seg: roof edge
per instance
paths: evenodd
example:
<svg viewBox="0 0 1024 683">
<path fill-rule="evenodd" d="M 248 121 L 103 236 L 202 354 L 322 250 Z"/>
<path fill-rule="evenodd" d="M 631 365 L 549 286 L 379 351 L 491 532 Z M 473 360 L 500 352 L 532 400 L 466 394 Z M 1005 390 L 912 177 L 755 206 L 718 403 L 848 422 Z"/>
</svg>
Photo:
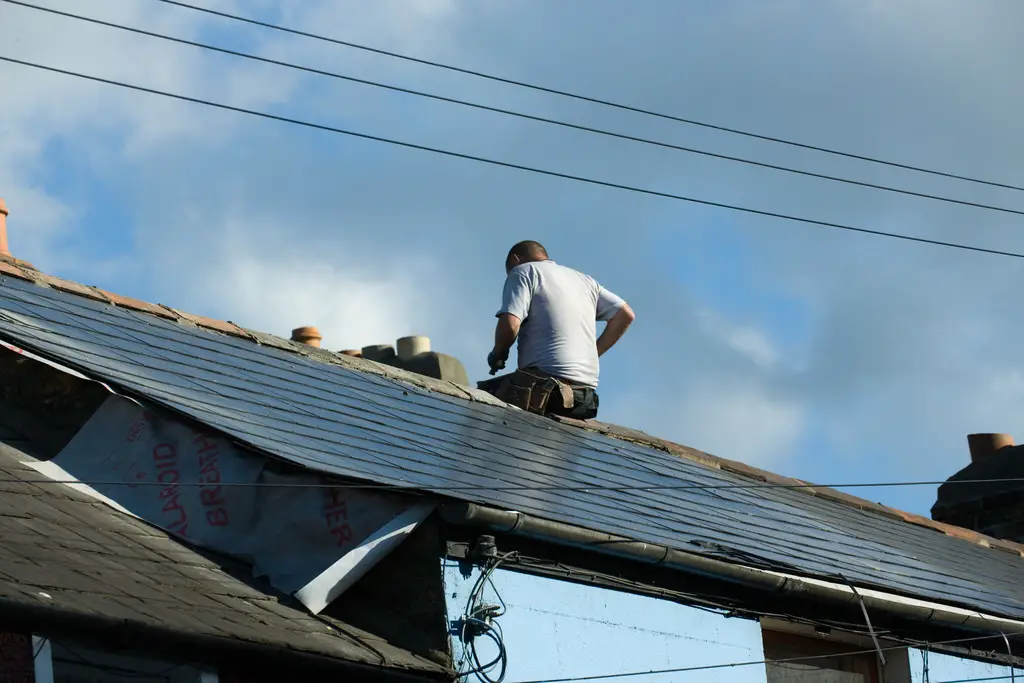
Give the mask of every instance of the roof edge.
<svg viewBox="0 0 1024 683">
<path fill-rule="evenodd" d="M 288 649 L 275 644 L 186 631 L 140 621 L 121 619 L 54 606 L 1 598 L 0 603 L 0 623 L 39 634 L 109 647 L 114 642 L 149 652 L 173 654 L 180 659 L 182 651 L 189 652 L 190 661 L 222 662 L 237 658 L 245 662 L 301 666 L 319 670 L 355 674 L 362 680 L 388 682 L 404 680 L 421 683 L 425 680 L 452 681 L 452 672 L 429 660 L 423 659 L 423 669 L 413 669 L 389 663 L 378 665 L 345 659 L 311 651 Z"/>
<path fill-rule="evenodd" d="M 321 362 L 339 365 L 355 370 L 453 397 L 506 408 L 513 411 L 518 409 L 481 390 L 413 373 L 391 366 L 314 347 L 270 334 L 248 329 L 231 322 L 188 313 L 166 305 L 146 302 L 40 272 L 26 262 L 13 259 L 0 261 L 0 277 L 8 276 L 122 308 L 245 340 L 262 345 L 271 346 Z M 712 455 L 699 450 L 649 435 L 641 431 L 596 421 L 584 421 L 555 416 L 558 422 L 611 437 L 664 451 L 706 467 L 717 469 L 757 481 L 791 487 L 808 494 L 836 503 L 930 529 L 962 540 L 1024 557 L 1024 544 L 992 537 L 967 529 L 947 524 L 845 493 L 839 490 L 776 474 L 741 462 Z"/>
</svg>

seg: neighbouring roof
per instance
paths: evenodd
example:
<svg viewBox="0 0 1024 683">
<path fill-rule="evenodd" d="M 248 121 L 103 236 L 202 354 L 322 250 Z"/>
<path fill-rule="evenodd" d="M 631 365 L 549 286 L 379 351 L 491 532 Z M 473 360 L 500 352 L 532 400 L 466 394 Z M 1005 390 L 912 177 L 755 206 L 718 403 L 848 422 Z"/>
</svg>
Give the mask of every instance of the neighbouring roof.
<svg viewBox="0 0 1024 683">
<path fill-rule="evenodd" d="M 240 565 L 236 576 L 221 568 L 230 561 L 214 562 L 149 525 L 64 485 L 38 485 L 39 473 L 23 463 L 32 459 L 13 447 L 0 442 L 0 615 L 21 625 L 30 619 L 44 635 L 67 620 L 109 634 L 115 624 L 122 635 L 137 642 L 139 633 L 150 631 L 154 640 L 173 631 L 207 643 L 211 651 L 243 641 L 264 648 L 275 657 L 283 650 L 363 665 L 366 671 L 387 670 L 447 679 L 451 673 L 439 665 L 392 646 L 388 642 L 335 620 L 310 616 L 301 606 L 240 578 L 250 570 Z"/>
<path fill-rule="evenodd" d="M 786 484 L 802 483 L 622 428 L 599 424 L 558 421 L 512 409 L 487 394 L 248 330 L 43 275 L 22 266 L 0 263 L 0 337 L 213 427 L 262 452 L 319 471 L 382 484 L 411 487 L 453 498 L 519 511 L 552 520 L 743 564 L 829 579 L 842 575 L 852 583 L 1014 618 L 1024 618 L 1024 548 L 824 488 L 721 488 L 758 482 Z M 638 487 L 630 492 L 607 487 Z"/>
</svg>

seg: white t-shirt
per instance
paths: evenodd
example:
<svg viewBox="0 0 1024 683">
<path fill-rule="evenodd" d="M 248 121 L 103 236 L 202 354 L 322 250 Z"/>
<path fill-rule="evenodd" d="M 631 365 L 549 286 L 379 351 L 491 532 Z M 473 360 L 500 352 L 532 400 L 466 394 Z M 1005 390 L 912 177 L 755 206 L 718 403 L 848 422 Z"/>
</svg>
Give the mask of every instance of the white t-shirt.
<svg viewBox="0 0 1024 683">
<path fill-rule="evenodd" d="M 591 277 L 550 260 L 521 264 L 510 271 L 504 286 L 502 307 L 497 315 L 512 314 L 522 321 L 518 339 L 518 363 L 520 369 L 535 368 L 571 383 L 596 388 L 598 383 L 599 365 L 596 343 L 596 320 L 609 321 L 625 303 L 621 298 L 603 288 Z"/>
</svg>

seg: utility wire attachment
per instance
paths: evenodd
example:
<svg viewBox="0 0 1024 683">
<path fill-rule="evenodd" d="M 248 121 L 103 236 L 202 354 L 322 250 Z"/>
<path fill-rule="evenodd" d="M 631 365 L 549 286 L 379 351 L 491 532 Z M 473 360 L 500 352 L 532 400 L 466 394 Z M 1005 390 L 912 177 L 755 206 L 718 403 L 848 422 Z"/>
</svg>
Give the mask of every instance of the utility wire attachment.
<svg viewBox="0 0 1024 683">
<path fill-rule="evenodd" d="M 850 580 L 840 573 L 838 576 L 842 581 L 846 583 L 858 600 L 862 612 L 871 638 L 877 652 L 878 658 L 883 668 L 886 664 L 886 659 L 877 637 L 868 613 L 864 599 Z"/>
<path fill-rule="evenodd" d="M 461 618 L 452 624 L 452 634 L 458 636 L 471 661 L 472 668 L 459 674 L 464 678 L 474 674 L 481 683 L 503 683 L 507 672 L 508 656 L 501 627 L 497 619 L 505 614 L 507 606 L 492 579 L 492 575 L 504 561 L 518 557 L 516 553 L 497 554 L 492 544 L 487 547 L 492 552 L 487 554 L 480 574 L 471 591 Z M 484 637 L 492 641 L 498 649 L 498 655 L 492 660 L 484 664 L 479 657 L 476 643 L 479 637 Z M 489 584 L 500 604 L 495 605 L 483 603 L 483 591 Z M 499 675 L 492 678 L 491 673 L 497 666 Z"/>
<path fill-rule="evenodd" d="M 1011 683 L 1015 683 L 1015 667 L 1013 663 L 1013 654 L 1009 640 L 1007 636 L 1003 631 L 1000 634 L 1004 640 L 1005 644 L 1006 644 L 1008 656 L 1010 657 L 1010 665 Z"/>
</svg>

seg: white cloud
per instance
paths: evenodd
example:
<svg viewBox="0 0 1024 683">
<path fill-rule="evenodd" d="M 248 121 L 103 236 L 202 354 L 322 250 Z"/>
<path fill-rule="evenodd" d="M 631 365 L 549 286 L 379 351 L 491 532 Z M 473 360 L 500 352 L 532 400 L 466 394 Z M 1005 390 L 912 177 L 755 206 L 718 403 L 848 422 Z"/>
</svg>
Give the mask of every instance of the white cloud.
<svg viewBox="0 0 1024 683">
<path fill-rule="evenodd" d="M 720 387 L 710 386 L 689 392 L 686 400 L 678 409 L 680 426 L 676 430 L 686 435 L 686 443 L 711 453 L 755 465 L 769 468 L 793 457 L 798 441 L 805 429 L 804 411 L 798 403 L 781 400 L 755 387 Z"/>
<path fill-rule="evenodd" d="M 380 343 L 393 344 L 397 338 L 422 332 L 430 322 L 430 304 L 416 283 L 425 274 L 407 266 L 402 272 L 360 264 L 352 253 L 329 260 L 293 248 L 282 254 L 251 249 L 229 231 L 229 238 L 218 240 L 219 245 L 203 260 L 213 267 L 196 269 L 200 275 L 189 283 L 182 295 L 193 303 L 193 308 L 200 308 L 248 327 L 288 337 L 293 328 L 306 325 L 316 326 L 324 336 L 323 347 L 338 350 Z"/>
<path fill-rule="evenodd" d="M 703 308 L 697 315 L 698 326 L 703 333 L 718 339 L 726 346 L 766 370 L 775 366 L 779 359 L 779 353 L 763 332 L 752 325 L 738 324 L 729 320 L 725 316 L 710 308 Z"/>
</svg>

